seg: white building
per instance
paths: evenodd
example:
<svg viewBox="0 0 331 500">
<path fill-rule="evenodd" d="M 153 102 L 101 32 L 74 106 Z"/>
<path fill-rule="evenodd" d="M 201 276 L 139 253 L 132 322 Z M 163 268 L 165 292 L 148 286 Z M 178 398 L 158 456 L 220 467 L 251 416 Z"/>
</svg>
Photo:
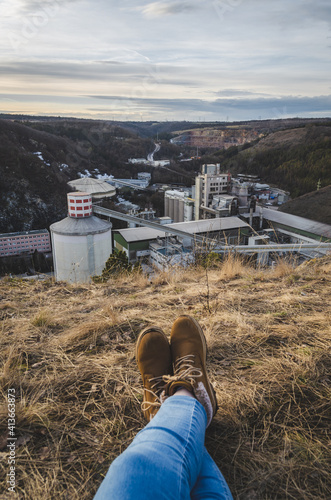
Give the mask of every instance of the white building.
<svg viewBox="0 0 331 500">
<path fill-rule="evenodd" d="M 112 251 L 112 236 L 111 232 L 112 224 L 97 217 L 93 216 L 92 207 L 92 195 L 82 192 L 76 192 L 67 194 L 68 202 L 68 217 L 59 222 L 52 224 L 50 227 L 52 238 L 54 268 L 55 272 L 55 277 L 57 281 L 67 281 L 72 283 L 85 282 L 90 282 L 92 276 L 100 275 Z"/>
<path fill-rule="evenodd" d="M 202 166 L 202 173 L 196 177 L 195 188 L 195 220 L 199 220 L 200 218 L 204 218 L 204 209 L 212 208 L 212 203 L 214 196 L 228 193 L 231 180 L 229 174 L 220 174 L 220 164 L 206 164 Z"/>
<path fill-rule="evenodd" d="M 147 172 L 139 172 L 137 176 L 139 180 L 143 180 L 148 181 L 149 184 L 151 180 L 151 173 Z"/>
</svg>

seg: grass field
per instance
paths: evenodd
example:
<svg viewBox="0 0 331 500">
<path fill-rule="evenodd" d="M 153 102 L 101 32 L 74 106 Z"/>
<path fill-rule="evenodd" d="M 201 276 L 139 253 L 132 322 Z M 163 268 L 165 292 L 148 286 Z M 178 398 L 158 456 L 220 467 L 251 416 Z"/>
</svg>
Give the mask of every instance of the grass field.
<svg viewBox="0 0 331 500">
<path fill-rule="evenodd" d="M 63 499 L 73 500 L 92 499 L 112 460 L 127 447 L 135 435 L 145 424 L 141 413 L 142 387 L 134 356 L 135 340 L 143 327 L 156 324 L 169 333 L 173 321 L 179 314 L 190 314 L 199 321 L 205 332 L 209 349 L 208 368 L 218 397 L 219 411 L 207 432 L 206 446 L 223 473 L 236 499 L 245 500 L 276 499 L 325 500 L 331 498 L 330 473 L 330 383 L 331 295 L 331 258 L 314 260 L 295 268 L 281 261 L 273 270 L 256 270 L 232 258 L 214 269 L 196 268 L 171 274 L 161 273 L 151 279 L 141 275 L 122 276 L 103 284 L 79 285 L 6 279 L 0 281 L 1 406 L 0 437 L 0 499 L 15 498 L 36 500 Z M 6 493 L 8 418 L 7 403 L 8 389 L 16 389 L 16 494 Z"/>
</svg>

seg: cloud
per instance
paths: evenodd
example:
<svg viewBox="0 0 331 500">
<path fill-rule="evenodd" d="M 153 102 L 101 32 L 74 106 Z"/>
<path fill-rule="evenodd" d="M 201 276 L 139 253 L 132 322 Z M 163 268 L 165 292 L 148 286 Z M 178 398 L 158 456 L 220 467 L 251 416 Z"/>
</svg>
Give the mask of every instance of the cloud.
<svg viewBox="0 0 331 500">
<path fill-rule="evenodd" d="M 139 8 L 145 17 L 151 18 L 156 17 L 162 17 L 168 15 L 180 14 L 198 9 L 196 4 L 195 6 L 191 0 L 191 2 L 185 1 L 171 1 L 173 2 L 166 1 L 159 1 L 151 3 Z"/>
<path fill-rule="evenodd" d="M 175 98 L 171 99 L 157 98 L 133 98 L 118 96 L 89 95 L 88 97 L 94 99 L 107 101 L 128 102 L 135 106 L 152 108 L 156 107 L 164 111 L 175 111 L 179 112 L 189 110 L 199 112 L 205 112 L 216 113 L 224 110 L 228 111 L 231 110 L 244 113 L 246 116 L 252 112 L 260 112 L 264 111 L 267 116 L 274 117 L 280 115 L 297 116 L 297 114 L 310 113 L 331 113 L 331 95 L 314 97 L 306 97 L 286 96 L 278 98 L 274 97 L 267 98 L 229 99 L 217 99 L 212 101 L 200 99 L 185 99 Z"/>
<path fill-rule="evenodd" d="M 102 60 L 98 61 L 103 64 L 124 63 L 142 63 L 146 64 L 151 62 L 150 58 L 139 52 L 135 50 L 123 48 L 119 49 L 119 48 L 115 50 L 108 50 L 107 59 Z"/>
<path fill-rule="evenodd" d="M 236 121 L 258 119 L 273 119 L 297 117 L 331 117 L 331 95 L 315 97 L 305 97 L 291 96 L 263 98 L 227 98 L 210 100 L 191 98 L 167 98 L 159 97 L 149 98 L 118 95 L 74 95 L 33 95 L 25 94 L 17 95 L 9 94 L 0 94 L 0 102 L 3 108 L 8 104 L 7 108 L 15 112 L 35 113 L 38 108 L 38 114 L 72 116 L 93 115 L 107 119 L 116 115 L 126 119 L 129 115 L 132 119 L 151 118 L 159 120 L 170 119 L 174 120 L 202 118 L 215 121 Z M 16 111 L 12 109 L 17 99 Z"/>
<path fill-rule="evenodd" d="M 83 81 L 113 79 L 136 79 L 139 81 L 149 75 L 148 70 L 151 65 L 135 63 L 124 63 L 116 61 L 110 62 L 99 61 L 95 62 L 87 61 L 83 62 L 75 61 L 56 62 L 50 61 L 20 61 L 15 63 L 6 63 L 0 64 L 0 72 L 5 75 L 14 76 L 18 76 L 23 78 L 31 77 L 34 79 L 41 77 L 55 80 L 79 80 Z"/>
<path fill-rule="evenodd" d="M 313 2 L 309 0 L 306 0 L 302 6 L 305 13 L 308 14 L 311 19 L 316 19 L 325 22 L 329 24 L 331 23 L 331 5 L 329 0 L 320 0 L 317 2 Z"/>
<path fill-rule="evenodd" d="M 272 16 L 274 24 L 279 25 L 283 30 L 292 29 L 304 29 L 302 28 L 311 29 L 320 26 L 322 23 L 330 26 L 331 22 L 331 5 L 329 0 L 292 0 L 292 2 L 283 2 L 281 1 L 277 2 L 277 6 L 272 13 Z M 266 14 L 270 16 L 270 12 L 267 9 Z"/>
<path fill-rule="evenodd" d="M 35 13 L 39 11 L 46 11 L 48 10 L 53 12 L 57 12 L 59 8 L 64 6 L 70 4 L 81 1 L 82 0 L 13 0 L 13 4 L 18 10 L 24 14 L 31 14 Z"/>
<path fill-rule="evenodd" d="M 142 58 L 141 63 L 137 55 L 137 61 L 129 62 L 123 62 L 114 60 L 82 61 L 39 61 L 35 60 L 0 63 L 0 73 L 8 78 L 28 81 L 32 93 L 35 81 L 39 83 L 41 77 L 44 83 L 53 83 L 57 81 L 56 85 L 61 85 L 65 94 L 67 82 L 77 80 L 80 87 L 93 81 L 101 85 L 105 83 L 111 85 L 120 83 L 125 94 L 129 90 L 131 94 L 141 94 L 146 92 L 148 96 L 152 88 L 160 93 L 164 85 L 169 86 L 183 87 L 186 89 L 200 86 L 200 81 L 196 74 L 189 71 L 181 71 L 177 67 L 169 66 L 160 66 L 150 63 Z"/>
<path fill-rule="evenodd" d="M 255 97 L 261 96 L 270 97 L 270 94 L 263 93 L 258 92 L 254 92 L 238 89 L 226 89 L 215 92 L 214 94 L 220 97 L 236 97 L 251 96 L 257 98 Z"/>
</svg>

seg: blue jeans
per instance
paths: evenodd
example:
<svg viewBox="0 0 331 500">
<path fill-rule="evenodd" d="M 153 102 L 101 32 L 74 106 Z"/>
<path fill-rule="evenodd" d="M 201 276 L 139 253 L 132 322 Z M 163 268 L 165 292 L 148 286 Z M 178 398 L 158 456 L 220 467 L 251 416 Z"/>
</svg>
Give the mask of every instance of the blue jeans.
<svg viewBox="0 0 331 500">
<path fill-rule="evenodd" d="M 93 500 L 210 500 L 214 499 L 223 500 L 232 500 L 232 495 L 221 473 L 204 446 L 205 432 L 207 420 L 206 413 L 202 405 L 196 399 L 186 396 L 172 396 L 165 401 L 156 415 L 137 435 L 129 447 L 118 457 L 112 463 L 105 478 L 97 492 Z"/>
</svg>

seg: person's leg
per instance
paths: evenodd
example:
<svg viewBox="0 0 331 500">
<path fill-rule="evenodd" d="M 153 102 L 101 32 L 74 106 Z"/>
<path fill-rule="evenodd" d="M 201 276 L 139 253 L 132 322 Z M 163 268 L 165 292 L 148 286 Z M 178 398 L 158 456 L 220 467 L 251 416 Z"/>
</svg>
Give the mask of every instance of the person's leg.
<svg viewBox="0 0 331 500">
<path fill-rule="evenodd" d="M 202 405 L 193 397 L 174 395 L 165 401 L 156 415 L 144 429 L 138 433 L 130 446 L 112 463 L 104 480 L 95 496 L 95 500 L 189 500 L 191 491 L 196 482 L 201 468 L 204 449 L 204 440 L 207 421 L 206 413 Z"/>
<path fill-rule="evenodd" d="M 209 425 L 217 410 L 217 402 L 215 392 L 208 378 L 206 367 L 206 362 L 207 346 L 205 337 L 201 327 L 195 319 L 186 315 L 177 318 L 172 327 L 171 334 L 171 346 L 172 358 L 174 366 L 174 376 L 168 377 L 170 385 L 167 390 L 167 394 L 172 394 L 179 388 L 185 388 L 191 391 L 204 407 L 207 415 L 207 426 Z M 232 498 L 231 494 L 223 477 L 216 465 L 204 447 L 202 465 L 197 482 L 191 494 L 191 498 L 195 500 L 209 500 L 214 499 L 223 500 Z"/>
<path fill-rule="evenodd" d="M 196 483 L 191 492 L 191 500 L 233 500 L 233 498 L 229 488 L 223 476 L 215 463 L 208 453 L 206 449 L 204 449 L 201 469 Z"/>
<path fill-rule="evenodd" d="M 214 390 L 209 381 L 206 370 L 206 341 L 200 325 L 190 316 L 181 316 L 174 323 L 171 332 L 171 351 L 166 337 L 162 331 L 156 327 L 145 329 L 138 337 L 136 348 L 136 358 L 143 381 L 144 389 L 143 411 L 146 418 L 152 420 L 136 437 L 130 446 L 111 465 L 107 474 L 96 495 L 94 500 L 189 500 L 191 491 L 196 484 L 201 469 L 204 452 L 204 438 L 206 429 L 217 410 L 217 403 Z M 168 363 L 171 358 L 174 365 L 174 375 Z"/>
</svg>

